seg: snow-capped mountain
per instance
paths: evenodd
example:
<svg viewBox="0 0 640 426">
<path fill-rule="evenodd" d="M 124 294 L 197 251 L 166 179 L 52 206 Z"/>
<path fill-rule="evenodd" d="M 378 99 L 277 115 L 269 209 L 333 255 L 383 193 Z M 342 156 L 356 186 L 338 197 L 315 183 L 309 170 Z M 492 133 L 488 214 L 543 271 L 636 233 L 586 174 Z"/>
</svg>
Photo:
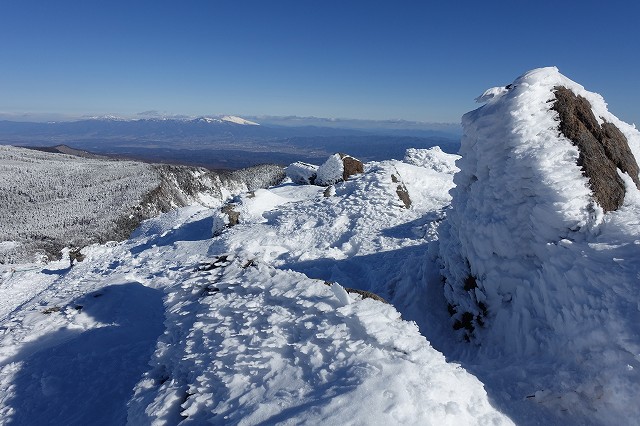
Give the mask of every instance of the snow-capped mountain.
<svg viewBox="0 0 640 426">
<path fill-rule="evenodd" d="M 479 100 L 486 105 L 465 115 L 461 157 L 435 149 L 409 149 L 402 160 L 370 161 L 355 167 L 356 159 L 336 153 L 323 164 L 297 163 L 286 169 L 292 180 L 267 188 L 248 188 L 212 207 L 200 200 L 143 222 L 126 241 L 89 245 L 81 250 L 84 260 L 69 267 L 69 258 L 54 262 L 0 266 L 0 419 L 9 424 L 329 424 L 534 425 L 633 424 L 640 415 L 640 355 L 639 236 L 640 193 L 633 164 L 640 153 L 640 133 L 608 112 L 602 99 L 549 67 L 528 72 L 508 86 L 487 91 Z M 602 189 L 601 176 L 610 176 L 611 166 L 617 178 Z"/>
<path fill-rule="evenodd" d="M 236 116 L 224 115 L 226 116 L 214 117 L 200 117 L 194 120 L 197 121 L 211 124 L 218 123 L 229 123 L 233 124 L 242 125 L 259 126 L 259 123 L 253 122 Z"/>
<path fill-rule="evenodd" d="M 244 119 L 240 117 L 234 116 L 227 116 L 222 116 L 221 120 L 227 122 L 233 123 L 241 125 L 251 125 L 256 126 L 260 124 L 258 123 Z"/>
</svg>

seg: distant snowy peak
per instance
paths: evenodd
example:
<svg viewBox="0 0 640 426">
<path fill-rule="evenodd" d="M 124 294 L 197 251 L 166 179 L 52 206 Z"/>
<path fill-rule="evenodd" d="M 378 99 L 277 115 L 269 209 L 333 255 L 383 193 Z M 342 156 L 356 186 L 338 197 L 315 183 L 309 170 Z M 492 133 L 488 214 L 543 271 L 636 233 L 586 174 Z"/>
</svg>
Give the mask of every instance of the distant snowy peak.
<svg viewBox="0 0 640 426">
<path fill-rule="evenodd" d="M 247 120 L 240 117 L 227 115 L 222 117 L 221 120 L 225 122 L 228 122 L 241 125 L 251 125 L 255 126 L 259 125 L 258 123 Z"/>
<path fill-rule="evenodd" d="M 93 116 L 85 118 L 85 120 L 89 120 L 113 122 L 131 122 L 143 120 L 144 121 L 176 121 L 211 124 L 230 124 L 248 126 L 258 126 L 261 124 L 236 116 L 229 115 L 219 116 L 203 116 L 195 118 L 157 117 L 147 118 L 143 119 L 139 118 L 128 118 L 111 115 L 105 115 L 101 116 Z"/>
<path fill-rule="evenodd" d="M 257 126 L 260 124 L 235 116 L 226 115 L 219 117 L 205 117 L 207 116 L 197 118 L 191 121 L 206 123 L 209 124 L 218 124 L 229 123 L 239 125 L 244 125 Z"/>
<path fill-rule="evenodd" d="M 109 121 L 137 121 L 135 120 L 113 115 L 102 115 L 100 116 L 91 116 L 86 118 L 86 120 Z"/>
</svg>

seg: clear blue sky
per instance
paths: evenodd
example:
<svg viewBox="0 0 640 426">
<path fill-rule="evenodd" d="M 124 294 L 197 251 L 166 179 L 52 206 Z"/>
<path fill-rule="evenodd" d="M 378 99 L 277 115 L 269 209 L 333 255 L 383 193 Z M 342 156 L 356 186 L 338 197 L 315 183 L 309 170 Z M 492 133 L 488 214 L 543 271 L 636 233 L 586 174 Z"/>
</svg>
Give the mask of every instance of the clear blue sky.
<svg viewBox="0 0 640 426">
<path fill-rule="evenodd" d="M 640 124 L 640 3 L 633 1 L 546 1 L 310 1 L 190 1 L 0 0 L 0 113 L 115 114 L 130 115 L 149 110 L 188 115 L 226 114 L 249 115 L 287 115 L 379 119 L 397 118 L 433 122 L 458 122 L 462 114 L 477 107 L 472 100 L 487 88 L 508 83 L 527 70 L 555 64 L 564 75 L 605 96 L 611 111 L 626 121 Z"/>
</svg>

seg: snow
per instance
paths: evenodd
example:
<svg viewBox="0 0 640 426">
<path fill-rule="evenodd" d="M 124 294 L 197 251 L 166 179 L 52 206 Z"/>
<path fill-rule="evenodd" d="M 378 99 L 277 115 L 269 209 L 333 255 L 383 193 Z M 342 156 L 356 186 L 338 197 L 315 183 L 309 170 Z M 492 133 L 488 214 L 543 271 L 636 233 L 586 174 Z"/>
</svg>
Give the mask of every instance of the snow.
<svg viewBox="0 0 640 426">
<path fill-rule="evenodd" d="M 376 263 L 380 274 L 392 274 L 396 266 L 366 257 L 380 251 L 393 260 L 396 249 L 409 249 L 417 261 L 422 258 L 428 225 L 420 220 L 422 214 L 443 208 L 450 200 L 451 176 L 399 161 L 367 164 L 368 173 L 336 187 L 333 196 L 323 197 L 324 187 L 288 184 L 243 195 L 237 201 L 242 223 L 212 238 L 210 231 L 216 211 L 197 206 L 181 208 L 147 221 L 125 242 L 84 247 L 85 260 L 71 267 L 62 261 L 14 273 L 0 281 L 0 294 L 19 288 L 24 292 L 21 298 L 2 298 L 0 370 L 0 416 L 13 424 L 73 424 L 97 422 L 143 424 L 211 423 L 216 424 L 342 424 L 354 421 L 364 424 L 511 424 L 510 420 L 493 408 L 481 383 L 456 363 L 450 363 L 428 343 L 414 322 L 404 320 L 394 307 L 347 292 L 341 283 L 291 269 L 317 270 L 312 261 L 326 261 L 327 252 L 351 261 L 332 269 L 352 285 L 360 277 L 360 286 L 366 285 L 360 270 Z M 396 196 L 392 174 L 405 181 L 417 204 L 406 210 Z M 434 196 L 419 200 L 426 192 Z"/>
<path fill-rule="evenodd" d="M 456 311 L 455 320 L 462 321 L 464 311 L 474 316 L 473 333 L 463 327 L 459 330 L 475 343 L 468 352 L 455 355 L 458 359 L 478 365 L 485 383 L 495 381 L 510 394 L 535 401 L 559 421 L 565 415 L 576 423 L 625 423 L 631 418 L 640 418 L 640 375 L 640 315 L 637 292 L 640 276 L 639 248 L 640 239 L 638 190 L 627 175 L 620 175 L 627 181 L 625 205 L 617 211 L 605 214 L 593 200 L 587 181 L 577 164 L 578 150 L 558 130 L 557 112 L 550 110 L 554 87 L 564 86 L 590 101 L 596 118 L 616 124 L 625 135 L 636 158 L 640 150 L 640 134 L 608 112 L 602 98 L 560 74 L 556 68 L 542 68 L 526 73 L 506 89 L 485 97 L 486 105 L 463 116 L 464 134 L 457 166 L 462 170 L 454 177 L 453 200 L 444 226 L 440 228 L 440 251 L 446 278 L 445 295 L 448 302 Z M 521 370 L 523 376 L 519 383 L 512 382 L 514 368 Z M 511 410 L 528 410 L 509 400 Z"/>
<path fill-rule="evenodd" d="M 316 183 L 319 185 L 323 185 L 328 186 L 343 180 L 344 164 L 340 154 L 332 154 L 317 170 Z"/>
</svg>

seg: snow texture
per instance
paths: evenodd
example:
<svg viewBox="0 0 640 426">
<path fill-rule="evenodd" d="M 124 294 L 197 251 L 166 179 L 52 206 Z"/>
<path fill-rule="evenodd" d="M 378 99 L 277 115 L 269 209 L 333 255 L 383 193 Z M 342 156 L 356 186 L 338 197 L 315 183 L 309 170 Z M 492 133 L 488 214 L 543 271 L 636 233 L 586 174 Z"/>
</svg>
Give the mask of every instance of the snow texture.
<svg viewBox="0 0 640 426">
<path fill-rule="evenodd" d="M 127 241 L 83 247 L 84 260 L 69 268 L 69 261 L 0 265 L 0 424 L 180 424 L 251 425 L 262 424 L 593 425 L 637 424 L 640 417 L 640 303 L 637 290 L 640 278 L 640 194 L 629 176 L 620 174 L 628 186 L 623 208 L 605 214 L 594 202 L 577 162 L 577 149 L 558 132 L 557 116 L 551 109 L 554 87 L 561 85 L 588 99 L 597 118 L 615 124 L 626 136 L 636 158 L 640 158 L 640 137 L 634 127 L 621 122 L 608 112 L 603 100 L 550 68 L 531 71 L 507 87 L 484 94 L 485 105 L 463 117 L 462 157 L 433 150 L 408 150 L 405 159 L 366 163 L 362 173 L 326 188 L 289 182 L 265 189 L 248 184 L 257 176 L 262 185 L 278 174 L 243 172 L 246 179 L 219 190 L 223 200 L 232 199 L 239 223 L 228 228 L 219 206 L 204 208 L 196 184 L 179 196 L 196 205 L 173 210 L 142 223 Z M 346 289 L 370 291 L 390 302 L 390 306 Z M 408 209 L 397 195 L 398 186 L 404 186 L 413 204 Z M 0 252 L 14 250 L 19 241 L 7 238 L 0 245 Z M 168 184 L 189 177 L 180 171 L 165 174 Z M 340 167 L 334 160 L 325 175 L 336 177 Z"/>
<path fill-rule="evenodd" d="M 340 154 L 335 154 L 331 155 L 318 169 L 315 184 L 326 186 L 334 184 L 343 180 L 344 164 Z"/>
<path fill-rule="evenodd" d="M 628 175 L 620 175 L 627 182 L 624 206 L 617 211 L 605 214 L 594 201 L 586 179 L 577 163 L 578 149 L 559 132 L 557 113 L 551 109 L 555 87 L 563 86 L 588 100 L 596 117 L 617 126 L 625 135 L 636 158 L 640 158 L 640 135 L 637 130 L 609 113 L 602 98 L 560 74 L 556 68 L 540 68 L 527 73 L 502 90 L 492 90 L 481 97 L 487 104 L 463 116 L 464 129 L 452 202 L 445 224 L 440 229 L 440 249 L 446 281 L 445 294 L 458 333 L 477 344 L 474 354 L 459 355 L 477 364 L 494 365 L 496 370 L 491 380 L 507 380 L 515 365 L 528 377 L 527 386 L 511 384 L 509 393 L 530 398 L 552 412 L 573 416 L 572 422 L 616 424 L 640 418 L 640 306 L 638 302 L 640 229 L 640 194 Z M 503 367 L 506 359 L 511 367 Z"/>
</svg>

